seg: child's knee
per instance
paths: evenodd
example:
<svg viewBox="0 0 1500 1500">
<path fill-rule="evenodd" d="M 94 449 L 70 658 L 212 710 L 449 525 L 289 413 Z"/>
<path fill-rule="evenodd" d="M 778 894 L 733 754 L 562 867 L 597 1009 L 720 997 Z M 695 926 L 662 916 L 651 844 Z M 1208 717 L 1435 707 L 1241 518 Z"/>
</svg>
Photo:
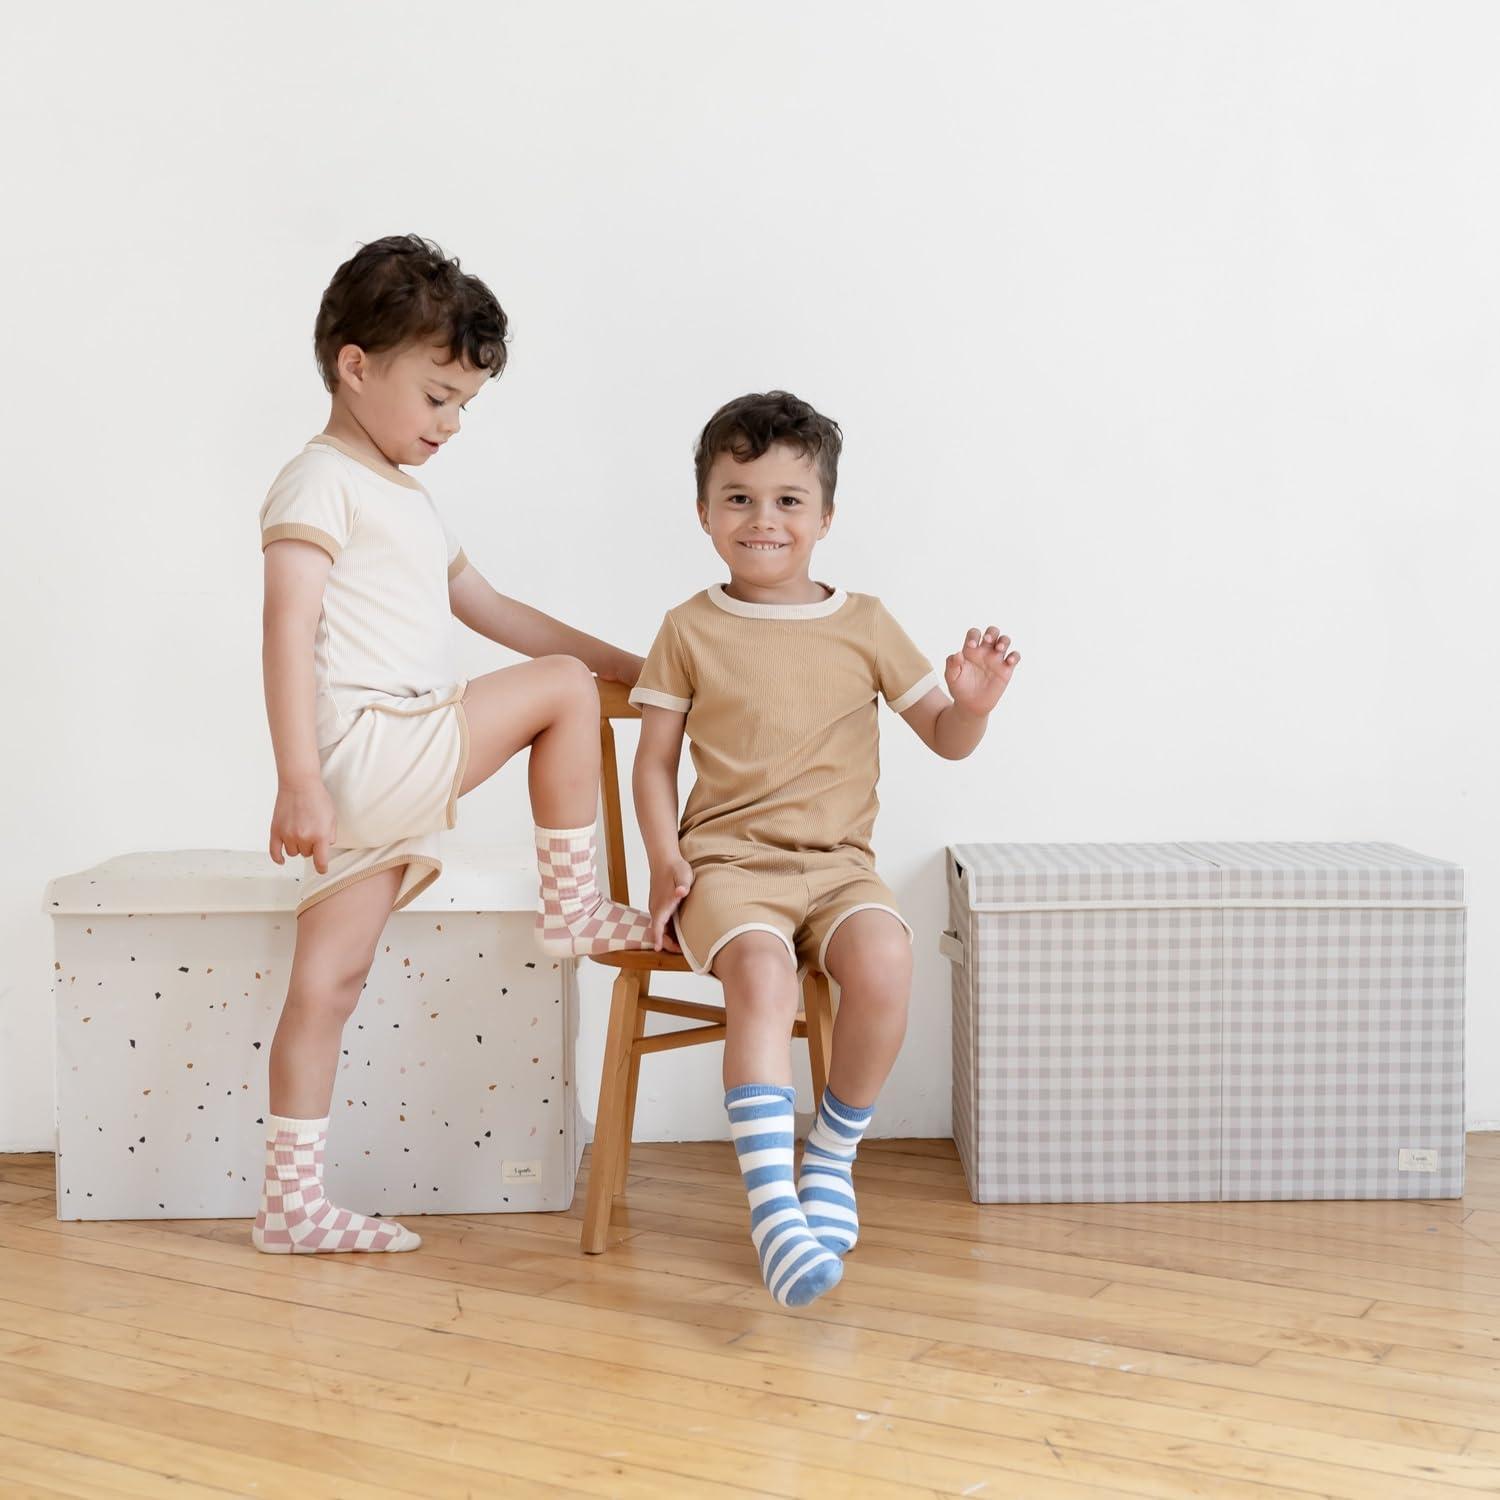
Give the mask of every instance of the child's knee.
<svg viewBox="0 0 1500 1500">
<path fill-rule="evenodd" d="M 913 969 L 912 945 L 904 927 L 892 916 L 883 921 L 874 920 L 852 925 L 858 918 L 851 918 L 847 931 L 836 932 L 828 948 L 830 969 L 841 987 L 884 992 L 903 1001 L 909 992 Z M 836 943 L 841 935 L 846 941 Z"/>
<path fill-rule="evenodd" d="M 789 1024 L 797 1009 L 798 991 L 794 961 L 785 944 L 774 934 L 757 930 L 745 933 L 729 941 L 712 960 L 711 970 L 724 987 L 726 1004 L 741 1018 L 786 1019 Z"/>
<path fill-rule="evenodd" d="M 561 705 L 597 716 L 599 707 L 597 686 L 593 673 L 579 658 L 565 655 L 551 655 L 537 659 L 537 665 L 547 673 L 549 683 L 557 695 Z"/>
<path fill-rule="evenodd" d="M 320 969 L 313 967 L 304 969 L 294 976 L 288 990 L 286 1007 L 297 1009 L 305 1015 L 342 1023 L 348 1020 L 356 1008 L 364 986 L 364 973 L 355 974 L 341 968 Z"/>
<path fill-rule="evenodd" d="M 374 950 L 362 944 L 343 944 L 322 943 L 310 948 L 303 946 L 295 955 L 286 1004 L 346 1018 L 356 1007 L 374 958 Z"/>
<path fill-rule="evenodd" d="M 909 988 L 913 970 L 913 953 L 911 941 L 906 932 L 894 922 L 883 929 L 877 942 L 871 946 L 867 956 L 869 964 L 877 972 L 891 976 L 894 981 L 898 981 L 903 989 Z"/>
</svg>

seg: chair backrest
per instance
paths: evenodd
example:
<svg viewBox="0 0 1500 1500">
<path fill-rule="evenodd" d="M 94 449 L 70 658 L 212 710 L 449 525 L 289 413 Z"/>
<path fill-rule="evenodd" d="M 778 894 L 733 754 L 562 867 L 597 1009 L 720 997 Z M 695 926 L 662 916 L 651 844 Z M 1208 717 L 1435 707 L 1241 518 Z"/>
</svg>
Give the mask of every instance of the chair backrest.
<svg viewBox="0 0 1500 1500">
<path fill-rule="evenodd" d="M 621 793 L 612 719 L 640 719 L 640 709 L 628 701 L 629 688 L 620 683 L 596 678 L 600 704 L 601 770 L 601 795 L 605 820 L 604 835 L 608 892 L 611 900 L 630 905 L 624 840 Z"/>
</svg>

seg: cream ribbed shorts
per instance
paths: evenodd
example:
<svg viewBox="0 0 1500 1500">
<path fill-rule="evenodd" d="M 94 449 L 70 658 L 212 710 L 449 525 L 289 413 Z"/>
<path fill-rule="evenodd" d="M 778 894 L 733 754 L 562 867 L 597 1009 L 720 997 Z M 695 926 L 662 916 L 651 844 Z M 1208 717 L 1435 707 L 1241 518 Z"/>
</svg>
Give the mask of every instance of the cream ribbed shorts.
<svg viewBox="0 0 1500 1500">
<path fill-rule="evenodd" d="M 439 833 L 456 825 L 458 793 L 468 762 L 468 728 L 462 703 L 467 681 L 403 700 L 372 704 L 361 710 L 343 738 L 319 751 L 323 780 L 336 806 L 336 843 L 329 853 L 327 871 L 319 875 L 311 858 L 303 858 L 302 894 L 296 915 L 353 883 L 390 868 L 405 866 L 393 910 L 403 907 L 440 875 Z"/>
</svg>

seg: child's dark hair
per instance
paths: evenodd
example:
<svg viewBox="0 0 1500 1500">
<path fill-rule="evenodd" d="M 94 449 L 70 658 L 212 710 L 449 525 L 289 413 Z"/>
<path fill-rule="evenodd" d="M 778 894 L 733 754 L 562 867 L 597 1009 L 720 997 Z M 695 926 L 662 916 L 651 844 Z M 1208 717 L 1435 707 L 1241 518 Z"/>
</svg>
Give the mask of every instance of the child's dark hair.
<svg viewBox="0 0 1500 1500">
<path fill-rule="evenodd" d="M 446 341 L 452 356 L 498 377 L 506 364 L 507 317 L 494 295 L 476 275 L 462 272 L 457 258 L 449 258 L 432 242 L 411 234 L 388 236 L 364 245 L 336 271 L 322 297 L 314 332 L 315 357 L 326 388 L 332 393 L 338 385 L 337 356 L 343 345 L 354 344 L 373 356 L 419 340 Z"/>
<path fill-rule="evenodd" d="M 824 512 L 832 508 L 843 435 L 837 423 L 787 391 L 775 390 L 764 393 L 747 394 L 725 404 L 712 416 L 700 435 L 694 457 L 699 502 L 706 503 L 705 486 L 714 458 L 727 451 L 740 463 L 760 458 L 773 444 L 785 443 L 814 461 L 821 485 Z"/>
</svg>

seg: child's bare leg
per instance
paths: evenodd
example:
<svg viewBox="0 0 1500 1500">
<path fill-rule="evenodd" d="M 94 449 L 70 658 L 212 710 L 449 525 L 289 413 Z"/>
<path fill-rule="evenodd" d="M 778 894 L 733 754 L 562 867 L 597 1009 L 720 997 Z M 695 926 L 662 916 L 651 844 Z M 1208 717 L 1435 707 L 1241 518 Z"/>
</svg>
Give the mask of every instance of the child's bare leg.
<svg viewBox="0 0 1500 1500">
<path fill-rule="evenodd" d="M 357 1004 L 382 931 L 396 897 L 403 872 L 399 867 L 371 875 L 325 898 L 299 917 L 288 992 L 270 1052 L 270 1113 L 267 1119 L 267 1158 L 261 1205 L 251 1236 L 256 1248 L 275 1253 L 415 1249 L 421 1239 L 394 1221 L 370 1218 L 336 1207 L 326 1198 L 321 1177 L 330 1103 L 343 1029 Z"/>
<path fill-rule="evenodd" d="M 308 909 L 297 921 L 295 948 L 287 993 L 269 1055 L 270 1107 L 273 1114 L 311 1120 L 328 1114 L 343 1029 L 356 1006 L 404 872 L 398 867 L 363 878 Z"/>
<path fill-rule="evenodd" d="M 725 1102 L 738 1163 L 749 1197 L 751 1234 L 767 1289 L 782 1305 L 803 1306 L 837 1283 L 842 1272 L 838 1260 L 815 1240 L 797 1197 L 792 1170 L 795 1092 L 790 1083 L 790 1034 L 797 1007 L 798 989 L 794 962 L 784 943 L 768 932 L 750 931 L 730 940 L 715 958 L 711 969 L 724 986 L 727 1028 L 724 1062 Z"/>
<path fill-rule="evenodd" d="M 791 1083 L 790 1037 L 798 1006 L 798 986 L 795 965 L 785 943 L 767 931 L 752 930 L 730 940 L 712 960 L 711 971 L 723 985 L 727 1027 L 723 1059 L 723 1082 L 726 1090 L 747 1083 L 786 1085 Z"/>
<path fill-rule="evenodd" d="M 837 1097 L 853 1108 L 866 1109 L 873 1105 L 895 1063 L 905 1036 L 912 975 L 912 946 L 905 928 L 890 912 L 867 908 L 848 917 L 835 930 L 824 954 L 827 971 L 840 987 L 839 1007 L 834 1025 L 828 1084 Z"/>
<path fill-rule="evenodd" d="M 492 672 L 470 681 L 462 701 L 469 728 L 469 758 L 460 796 L 486 780 L 520 750 L 531 747 L 528 781 L 533 814 L 538 825 L 569 828 L 594 821 L 597 808 L 600 762 L 598 693 L 591 672 L 578 658 L 551 655 Z"/>
<path fill-rule="evenodd" d="M 840 986 L 840 1002 L 834 1028 L 828 1085 L 808 1136 L 797 1181 L 798 1196 L 811 1228 L 824 1248 L 842 1255 L 857 1242 L 859 1226 L 851 1173 L 857 1149 L 872 1117 L 874 1103 L 894 1064 L 905 1034 L 912 968 L 911 944 L 905 929 L 891 913 L 869 908 L 855 913 L 840 923 L 827 943 L 825 968 Z"/>
<path fill-rule="evenodd" d="M 536 827 L 536 845 L 541 886 L 536 926 L 537 939 L 544 952 L 561 956 L 652 948 L 647 914 L 604 898 L 597 888 L 594 823 L 597 812 L 600 762 L 598 693 L 591 673 L 579 659 L 552 655 L 470 681 L 464 701 L 470 739 L 469 760 L 460 795 L 484 781 L 521 748 L 530 745 L 529 786 Z"/>
</svg>

